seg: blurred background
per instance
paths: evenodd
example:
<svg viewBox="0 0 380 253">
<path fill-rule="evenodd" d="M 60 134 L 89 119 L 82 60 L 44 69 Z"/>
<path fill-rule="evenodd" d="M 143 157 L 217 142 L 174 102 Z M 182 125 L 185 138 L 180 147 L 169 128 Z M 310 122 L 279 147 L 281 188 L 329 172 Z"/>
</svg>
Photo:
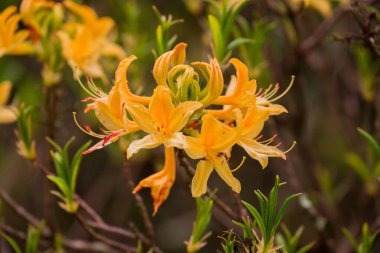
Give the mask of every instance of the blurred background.
<svg viewBox="0 0 380 253">
<path fill-rule="evenodd" d="M 379 1 L 325 1 L 329 6 L 327 10 L 313 4 L 303 5 L 302 1 L 257 0 L 246 3 L 236 19 L 229 39 L 243 37 L 252 39 L 253 43 L 240 45 L 230 52 L 229 57 L 238 57 L 250 67 L 250 76 L 258 81 L 259 88 L 278 83 L 283 91 L 290 84 L 291 76 L 296 75 L 292 89 L 278 102 L 287 108 L 289 113 L 274 117 L 266 125 L 264 136 L 278 135 L 282 150 L 287 150 L 295 140 L 297 144 L 287 155 L 287 161 L 273 157 L 264 171 L 258 162 L 249 158 L 235 175 L 242 183 L 241 199 L 258 206 L 258 202 L 253 193 L 256 188 L 268 194 L 277 174 L 287 185 L 281 188 L 280 199 L 301 191 L 302 196 L 290 204 L 283 221 L 292 232 L 304 225 L 300 245 L 315 241 L 314 247 L 308 252 L 355 252 L 341 230 L 346 227 L 355 237 L 360 238 L 362 224 L 367 222 L 371 231 L 380 229 L 380 209 L 379 192 L 380 160 L 357 129 L 363 129 L 379 142 L 380 135 L 380 97 L 379 72 L 380 42 L 379 38 L 380 22 Z M 128 55 L 134 54 L 139 58 L 131 66 L 128 76 L 129 84 L 135 93 L 151 95 L 155 84 L 152 73 L 155 57 L 151 50 L 156 50 L 156 31 L 159 21 L 151 5 L 155 5 L 161 14 L 183 20 L 170 28 L 169 35 L 178 35 L 176 42 L 187 42 L 187 61 L 206 61 L 214 55 L 212 35 L 206 16 L 216 12 L 208 2 L 196 0 L 156 1 L 94 0 L 81 2 L 92 7 L 100 17 L 109 16 L 115 20 L 116 26 L 112 34 Z M 7 56 L 0 57 L 0 80 L 11 80 L 14 86 L 11 96 L 14 104 L 22 103 L 32 106 L 32 129 L 41 161 L 49 161 L 49 147 L 45 139 L 46 135 L 52 136 L 61 146 L 74 135 L 73 151 L 92 138 L 79 130 L 73 119 L 72 112 L 77 112 L 79 122 L 97 129 L 100 125 L 93 114 L 84 115 L 85 104 L 80 101 L 86 97 L 68 66 L 63 69 L 62 81 L 54 87 L 55 101 L 47 101 L 41 78 L 42 64 L 32 56 Z M 135 184 L 163 166 L 163 149 L 143 150 L 126 163 L 123 151 L 126 143 L 122 141 L 83 157 L 76 192 L 91 205 L 108 224 L 128 228 L 132 223 L 144 232 L 144 224 L 131 191 L 130 178 Z M 66 213 L 55 204 L 56 199 L 45 194 L 49 187 L 44 176 L 31 163 L 17 154 L 15 130 L 16 124 L 0 125 L 0 185 L 30 213 L 53 224 L 60 231 L 71 238 L 91 239 L 72 216 Z M 178 165 L 176 181 L 167 200 L 152 219 L 157 243 L 164 252 L 185 252 L 185 241 L 190 237 L 195 216 L 195 203 L 189 187 L 190 179 L 183 168 Z M 207 245 L 201 252 L 216 252 L 221 249 L 219 236 L 231 228 L 238 230 L 229 217 L 215 207 L 209 229 L 212 233 Z M 217 188 L 217 195 L 237 213 L 238 209 L 233 192 L 213 173 L 209 182 L 210 188 Z M 1 208 L 3 222 L 20 231 L 25 231 L 28 225 L 5 203 Z M 118 60 L 103 60 L 107 76 L 110 81 L 118 64 Z M 235 148 L 230 162 L 232 168 L 237 166 L 245 154 L 243 150 Z M 142 189 L 141 194 L 150 214 L 152 207 L 149 189 Z M 21 1 L 1 0 L 0 12 L 10 5 L 19 6 Z M 234 70 L 227 62 L 223 67 L 226 84 Z M 54 122 L 47 122 L 46 106 L 53 107 Z M 375 244 L 372 252 L 380 252 L 380 245 Z M 104 89 L 109 90 L 110 86 L 104 85 Z"/>
</svg>

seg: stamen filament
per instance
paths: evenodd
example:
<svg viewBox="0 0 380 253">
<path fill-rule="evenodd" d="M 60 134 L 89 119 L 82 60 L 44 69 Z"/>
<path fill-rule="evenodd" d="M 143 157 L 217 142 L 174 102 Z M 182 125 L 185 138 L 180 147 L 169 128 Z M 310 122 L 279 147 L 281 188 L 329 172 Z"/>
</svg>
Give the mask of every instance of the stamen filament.
<svg viewBox="0 0 380 253">
<path fill-rule="evenodd" d="M 285 91 L 275 98 L 274 97 L 271 101 L 270 99 L 269 102 L 273 102 L 278 100 L 288 93 L 291 88 L 293 85 L 295 78 L 295 77 L 293 74 L 291 77 L 291 81 L 289 85 Z"/>
<path fill-rule="evenodd" d="M 288 150 L 284 151 L 285 154 L 292 150 L 295 146 L 297 144 L 296 141 L 293 141 L 292 145 Z"/>
<path fill-rule="evenodd" d="M 103 135 L 97 134 L 89 129 L 89 130 L 84 129 L 79 123 L 77 120 L 76 116 L 76 112 L 73 112 L 73 114 L 74 120 L 79 129 L 85 133 L 91 136 L 102 139 L 103 138 L 107 135 Z"/>
<path fill-rule="evenodd" d="M 235 169 L 231 170 L 231 172 L 234 172 L 241 168 L 241 167 L 245 161 L 246 159 L 246 158 L 244 155 L 241 162 Z"/>
</svg>

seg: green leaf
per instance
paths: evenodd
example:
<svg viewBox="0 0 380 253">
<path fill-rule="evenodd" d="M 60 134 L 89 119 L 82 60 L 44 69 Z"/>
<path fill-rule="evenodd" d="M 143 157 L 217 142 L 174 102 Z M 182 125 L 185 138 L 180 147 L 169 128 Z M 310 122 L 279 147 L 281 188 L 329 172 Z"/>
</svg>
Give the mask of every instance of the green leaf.
<svg viewBox="0 0 380 253">
<path fill-rule="evenodd" d="M 58 186 L 58 187 L 66 197 L 68 197 L 70 193 L 70 189 L 69 187 L 63 179 L 56 176 L 50 175 L 46 177 Z"/>
<path fill-rule="evenodd" d="M 286 209 L 291 200 L 292 200 L 297 197 L 301 195 L 301 193 L 297 193 L 299 194 L 295 194 L 286 198 L 284 202 L 282 204 L 279 210 L 272 229 L 275 231 L 277 228 L 282 219 Z M 273 233 L 274 235 L 274 232 Z"/>
<path fill-rule="evenodd" d="M 39 227 L 29 227 L 26 242 L 26 247 L 25 252 L 28 253 L 38 253 L 38 248 L 41 232 L 43 228 L 45 223 L 44 222 L 40 222 L 38 226 Z"/>
<path fill-rule="evenodd" d="M 357 130 L 362 136 L 362 137 L 366 139 L 366 140 L 369 144 L 378 158 L 379 160 L 380 158 L 380 147 L 378 143 L 374 137 L 369 134 L 369 133 L 362 129 L 361 128 L 357 128 Z"/>
<path fill-rule="evenodd" d="M 0 236 L 2 236 L 8 243 L 15 252 L 16 253 L 22 253 L 22 251 L 18 245 L 17 245 L 16 241 L 11 238 L 1 231 L 0 232 Z"/>
<path fill-rule="evenodd" d="M 215 16 L 211 15 L 209 15 L 208 18 L 209 23 L 212 34 L 214 45 L 214 49 L 216 58 L 220 61 L 221 61 L 224 56 L 224 46 L 225 42 L 224 42 L 220 24 L 218 20 Z"/>
<path fill-rule="evenodd" d="M 358 249 L 358 244 L 357 242 L 350 231 L 348 229 L 344 228 L 342 228 L 342 231 L 345 236 L 349 241 L 356 252 Z"/>
<path fill-rule="evenodd" d="M 72 160 L 71 165 L 71 171 L 70 186 L 70 190 L 74 195 L 75 190 L 76 182 L 79 171 L 82 158 L 82 155 L 81 155 L 84 151 L 88 149 L 88 148 L 91 144 L 91 141 L 89 141 L 83 145 L 75 154 Z"/>
<path fill-rule="evenodd" d="M 312 242 L 304 246 L 297 251 L 297 253 L 306 253 L 314 246 L 315 242 Z"/>
<path fill-rule="evenodd" d="M 254 207 L 250 204 L 244 201 L 242 201 L 242 202 L 254 218 L 258 225 L 261 232 L 264 233 L 266 230 L 264 223 L 264 222 L 256 208 Z"/>
<path fill-rule="evenodd" d="M 354 153 L 348 153 L 345 158 L 346 163 L 353 169 L 364 182 L 367 182 L 372 180 L 372 174 L 370 170 L 365 163 L 362 158 L 358 155 Z"/>
<path fill-rule="evenodd" d="M 245 38 L 238 38 L 229 43 L 226 49 L 228 50 L 226 51 L 231 51 L 235 49 L 235 48 L 244 44 L 254 43 L 255 41 L 253 39 Z"/>
</svg>

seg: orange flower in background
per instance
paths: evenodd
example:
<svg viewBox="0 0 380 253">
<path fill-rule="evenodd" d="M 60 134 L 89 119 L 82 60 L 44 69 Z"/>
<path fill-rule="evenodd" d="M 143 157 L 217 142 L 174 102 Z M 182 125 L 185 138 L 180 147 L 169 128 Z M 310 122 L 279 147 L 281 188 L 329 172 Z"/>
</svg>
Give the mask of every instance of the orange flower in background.
<svg viewBox="0 0 380 253">
<path fill-rule="evenodd" d="M 101 57 L 114 57 L 120 60 L 124 58 L 125 54 L 124 50 L 110 39 L 110 33 L 114 26 L 114 22 L 111 18 L 107 17 L 98 18 L 94 10 L 87 6 L 77 4 L 71 1 L 65 1 L 64 3 L 65 7 L 80 19 L 77 21 L 70 21 L 66 23 L 63 31 L 59 31 L 57 34 L 62 44 L 62 55 L 67 61 L 69 65 L 74 71 L 77 69 L 79 75 L 83 74 L 102 79 L 102 81 L 106 83 L 108 82 L 102 66 L 100 62 Z"/>
<path fill-rule="evenodd" d="M 17 30 L 20 19 L 20 15 L 16 11 L 16 6 L 8 6 L 0 15 L 0 57 L 7 54 L 19 55 L 20 54 L 29 54 L 33 52 L 33 48 L 27 40 L 29 35 L 29 30 Z"/>
</svg>

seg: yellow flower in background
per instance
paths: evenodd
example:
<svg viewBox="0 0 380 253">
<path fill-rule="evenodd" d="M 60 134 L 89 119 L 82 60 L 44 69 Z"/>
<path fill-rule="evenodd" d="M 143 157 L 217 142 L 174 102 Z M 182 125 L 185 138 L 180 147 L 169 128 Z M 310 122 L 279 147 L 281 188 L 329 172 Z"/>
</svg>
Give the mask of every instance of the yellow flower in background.
<svg viewBox="0 0 380 253">
<path fill-rule="evenodd" d="M 128 158 L 129 158 L 143 148 L 148 149 L 157 147 L 162 144 L 166 147 L 176 147 L 182 149 L 186 147 L 187 145 L 185 137 L 181 130 L 187 123 L 191 115 L 198 109 L 202 107 L 202 103 L 195 101 L 188 101 L 175 106 L 172 101 L 169 88 L 159 84 L 155 89 L 148 108 L 141 104 L 135 103 L 127 103 L 126 106 L 128 112 L 141 129 L 148 134 L 141 139 L 135 140 L 129 145 L 127 153 Z"/>
<path fill-rule="evenodd" d="M 197 137 L 186 136 L 188 147 L 185 148 L 186 153 L 193 159 L 197 159 L 206 158 L 198 163 L 196 171 L 192 181 L 192 193 L 193 197 L 198 197 L 207 192 L 207 182 L 210 175 L 214 168 L 219 175 L 232 189 L 234 191 L 239 193 L 241 189 L 240 183 L 233 175 L 229 167 L 225 152 L 229 152 L 230 148 L 237 142 L 240 130 L 239 127 L 231 129 L 227 128 L 222 122 L 218 121 L 215 117 L 210 114 L 205 114 L 202 118 L 202 125 L 200 135 Z M 235 113 L 240 114 L 240 112 L 235 111 Z"/>
<path fill-rule="evenodd" d="M 87 6 L 77 4 L 71 1 L 65 1 L 64 4 L 68 9 L 80 18 L 78 21 L 71 21 L 66 23 L 64 31 L 59 31 L 57 34 L 61 41 L 62 45 L 62 54 L 74 72 L 77 69 L 79 75 L 85 74 L 95 78 L 99 78 L 106 83 L 108 82 L 106 76 L 100 63 L 101 57 L 115 57 L 120 60 L 125 57 L 125 52 L 120 46 L 110 40 L 110 33 L 115 24 L 111 18 L 107 17 L 98 18 L 94 10 Z"/>
<path fill-rule="evenodd" d="M 10 93 L 11 91 L 12 85 L 10 81 L 4 81 L 0 82 L 0 124 L 5 124 L 15 122 L 17 119 L 16 111 L 18 110 L 12 106 L 7 106 L 6 104 L 9 98 Z"/>
<path fill-rule="evenodd" d="M 330 0 L 291 0 L 291 1 L 293 4 L 298 6 L 302 4 L 307 8 L 313 8 L 320 12 L 322 15 L 326 16 L 330 16 L 332 13 L 333 8 L 332 3 L 334 1 Z M 338 2 L 341 4 L 345 4 L 349 3 L 349 0 L 336 0 L 336 2 Z"/>
<path fill-rule="evenodd" d="M 158 209 L 161 205 L 167 198 L 170 192 L 170 190 L 175 180 L 176 172 L 175 158 L 174 147 L 165 148 L 165 163 L 164 168 L 160 171 L 142 180 L 136 187 L 132 193 L 136 193 L 142 189 L 143 187 L 147 187 L 151 188 L 151 195 L 153 199 L 154 211 L 153 216 L 157 213 Z"/>
<path fill-rule="evenodd" d="M 18 24 L 20 20 L 20 15 L 16 13 L 16 6 L 8 6 L 0 15 L 0 57 L 6 54 L 12 54 L 16 55 L 23 54 L 28 54 L 33 52 L 33 48 L 27 41 L 29 34 L 29 30 L 21 30 L 17 31 L 18 27 Z"/>
</svg>

